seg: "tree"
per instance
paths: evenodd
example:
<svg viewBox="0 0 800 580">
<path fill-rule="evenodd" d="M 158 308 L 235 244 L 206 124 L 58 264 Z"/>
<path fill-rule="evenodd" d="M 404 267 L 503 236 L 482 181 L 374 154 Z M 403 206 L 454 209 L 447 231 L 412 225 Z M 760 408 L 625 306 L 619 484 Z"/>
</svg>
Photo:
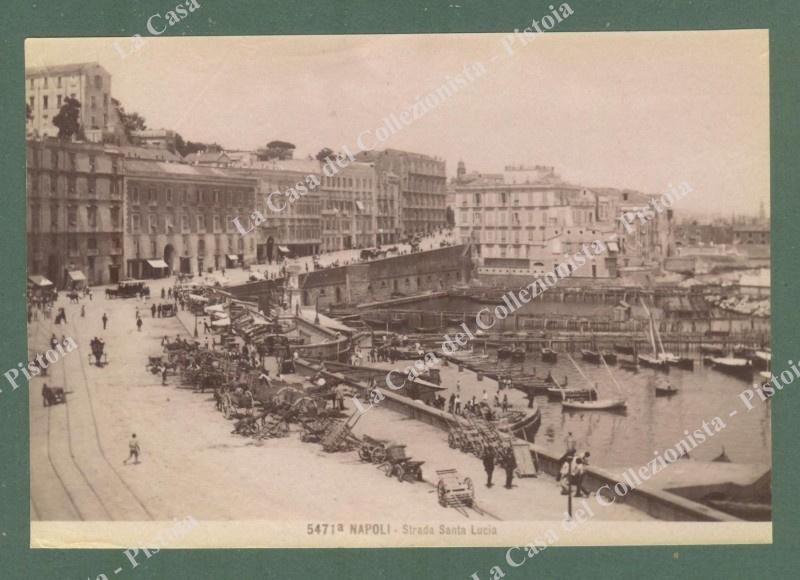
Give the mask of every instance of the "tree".
<svg viewBox="0 0 800 580">
<path fill-rule="evenodd" d="M 296 147 L 294 144 L 284 141 L 278 140 L 274 140 L 266 144 L 266 149 L 259 149 L 257 152 L 258 159 L 264 161 L 276 159 L 281 160 L 292 159 Z"/>
<path fill-rule="evenodd" d="M 142 116 L 135 112 L 127 113 L 119 100 L 112 98 L 112 104 L 115 108 L 121 125 L 128 141 L 131 141 L 131 136 L 133 131 L 146 129 L 146 119 Z"/>
<path fill-rule="evenodd" d="M 323 163 L 330 158 L 334 158 L 336 154 L 335 154 L 333 150 L 327 147 L 325 147 L 317 153 L 316 158 L 319 162 Z"/>
<path fill-rule="evenodd" d="M 68 140 L 75 136 L 81 137 L 82 133 L 82 129 L 79 122 L 80 114 L 81 104 L 77 99 L 67 96 L 58 114 L 52 120 L 53 124 L 59 129 L 58 138 L 64 140 Z"/>
</svg>

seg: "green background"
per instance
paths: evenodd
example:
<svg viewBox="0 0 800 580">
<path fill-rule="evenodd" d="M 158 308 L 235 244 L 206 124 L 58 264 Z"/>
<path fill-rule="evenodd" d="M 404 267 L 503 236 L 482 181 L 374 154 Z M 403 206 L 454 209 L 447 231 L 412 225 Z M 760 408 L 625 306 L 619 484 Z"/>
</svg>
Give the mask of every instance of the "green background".
<svg viewBox="0 0 800 580">
<path fill-rule="evenodd" d="M 773 350 L 776 370 L 785 368 L 787 359 L 800 359 L 793 284 L 798 272 L 796 217 L 800 208 L 798 197 L 798 121 L 800 1 L 744 2 L 697 1 L 693 2 L 569 0 L 574 13 L 554 30 L 565 31 L 672 30 L 769 28 L 770 36 L 772 235 Z M 1 276 L 0 299 L 0 374 L 25 359 L 25 264 L 24 41 L 26 37 L 126 36 L 145 32 L 148 16 L 171 9 L 178 0 L 46 0 L 4 1 L 0 62 L 0 122 L 5 146 L 0 161 L 3 206 L 0 210 Z M 516 570 L 503 565 L 507 578 L 608 578 L 674 577 L 733 578 L 798 577 L 798 504 L 794 492 L 800 488 L 796 420 L 800 410 L 800 396 L 789 387 L 773 399 L 774 462 L 774 544 L 770 546 L 654 547 L 642 548 L 550 548 Z M 403 0 L 399 1 L 238 1 L 198 0 L 203 8 L 163 35 L 237 35 L 353 33 L 508 32 L 548 13 L 548 1 Z M 477 569 L 484 580 L 491 565 L 504 563 L 505 549 L 455 549 L 162 551 L 133 570 L 127 567 L 119 578 L 467 578 Z M 120 550 L 29 550 L 28 391 L 12 389 L 0 382 L 0 578 L 94 578 L 99 572 L 112 570 L 124 560 Z"/>
</svg>

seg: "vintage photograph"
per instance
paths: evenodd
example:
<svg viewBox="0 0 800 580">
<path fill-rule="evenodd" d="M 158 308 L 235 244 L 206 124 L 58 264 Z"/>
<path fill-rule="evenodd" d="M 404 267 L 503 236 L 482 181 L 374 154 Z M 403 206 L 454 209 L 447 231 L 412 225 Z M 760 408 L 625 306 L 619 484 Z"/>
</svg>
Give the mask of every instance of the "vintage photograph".
<svg viewBox="0 0 800 580">
<path fill-rule="evenodd" d="M 2 390 L 30 387 L 30 510 L 32 547 L 291 547 L 514 546 L 500 569 L 527 561 L 549 545 L 771 542 L 771 402 L 800 372 L 793 360 L 772 365 L 770 319 L 769 37 L 766 30 L 564 33 L 558 28 L 574 11 L 564 2 L 502 34 L 160 37 L 162 29 L 199 17 L 187 2 L 183 12 L 153 15 L 132 38 L 36 38 L 25 41 L 28 360 L 5 372 Z M 129 569 L 150 558 L 152 550 L 129 548 L 122 560 Z M 472 578 L 500 577 L 489 563 Z"/>
</svg>

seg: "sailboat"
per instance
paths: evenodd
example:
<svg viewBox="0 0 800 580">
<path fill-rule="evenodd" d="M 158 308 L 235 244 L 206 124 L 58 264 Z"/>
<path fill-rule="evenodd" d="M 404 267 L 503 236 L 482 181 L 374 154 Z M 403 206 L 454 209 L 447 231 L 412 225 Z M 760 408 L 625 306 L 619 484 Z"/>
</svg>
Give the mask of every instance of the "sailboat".
<svg viewBox="0 0 800 580">
<path fill-rule="evenodd" d="M 671 353 L 665 351 L 661 338 L 660 333 L 657 328 L 652 314 L 646 305 L 643 299 L 640 299 L 642 306 L 647 314 L 649 319 L 648 331 L 652 350 L 652 355 L 642 354 L 638 355 L 639 362 L 645 366 L 668 372 L 670 366 L 676 366 L 689 370 L 693 370 L 694 364 L 693 359 L 685 357 L 679 357 Z"/>
<path fill-rule="evenodd" d="M 611 377 L 619 393 L 617 397 L 604 398 L 600 398 L 598 389 L 591 382 L 571 356 L 567 354 L 569 359 L 597 396 L 594 400 L 567 400 L 566 396 L 562 402 L 562 409 L 579 410 L 624 410 L 626 407 L 626 400 L 622 394 L 622 390 L 610 370 L 604 358 L 600 359 Z"/>
</svg>

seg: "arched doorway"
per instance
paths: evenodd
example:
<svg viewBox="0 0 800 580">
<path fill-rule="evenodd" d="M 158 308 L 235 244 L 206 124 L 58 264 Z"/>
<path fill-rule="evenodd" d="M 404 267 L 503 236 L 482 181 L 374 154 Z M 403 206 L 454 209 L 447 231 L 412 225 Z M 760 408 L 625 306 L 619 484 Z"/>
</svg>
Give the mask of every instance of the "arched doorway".
<svg viewBox="0 0 800 580">
<path fill-rule="evenodd" d="M 173 244 L 167 244 L 164 249 L 163 254 L 163 261 L 167 264 L 170 274 L 174 269 L 173 263 L 175 251 Z"/>
<path fill-rule="evenodd" d="M 271 236 L 269 236 L 266 243 L 266 253 L 267 259 L 270 264 L 273 262 L 274 246 L 274 238 Z"/>
</svg>

